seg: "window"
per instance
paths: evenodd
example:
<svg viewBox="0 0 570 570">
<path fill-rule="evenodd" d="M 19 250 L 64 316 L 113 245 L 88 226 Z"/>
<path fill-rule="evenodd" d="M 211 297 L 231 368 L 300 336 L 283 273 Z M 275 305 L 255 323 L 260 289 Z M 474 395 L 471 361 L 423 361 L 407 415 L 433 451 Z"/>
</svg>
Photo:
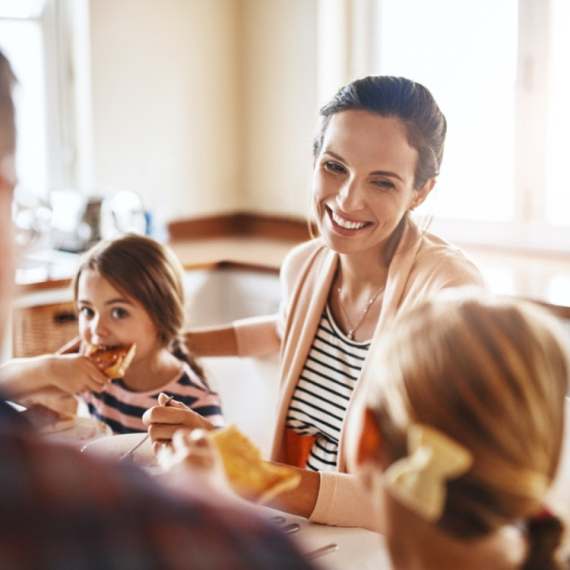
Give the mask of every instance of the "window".
<svg viewBox="0 0 570 570">
<path fill-rule="evenodd" d="M 26 2 L 2 2 L 0 6 L 0 47 L 10 61 L 18 80 L 18 85 L 14 94 L 18 137 L 17 144 L 16 164 L 19 180 L 19 186 L 41 197 L 47 197 L 48 186 L 47 125 L 46 111 L 47 101 L 44 61 L 44 36 L 41 20 L 31 16 L 36 13 L 24 9 Z"/>
<path fill-rule="evenodd" d="M 18 135 L 16 162 L 21 191 L 46 200 L 53 189 L 74 188 L 83 185 L 90 172 L 90 114 L 88 32 L 88 0 L 0 0 L 0 47 L 8 57 L 18 79 L 18 85 L 14 94 Z"/>
<path fill-rule="evenodd" d="M 86 201 L 82 193 L 88 187 L 92 170 L 90 107 L 90 82 L 88 18 L 89 7 L 88 0 L 0 0 L 0 47 L 10 61 L 18 80 L 14 95 L 17 129 L 16 165 L 18 180 L 13 207 L 16 241 L 29 256 L 33 251 L 60 246 L 54 224 L 63 218 L 69 222 L 76 211 L 75 201 Z M 55 194 L 64 189 L 73 189 L 76 196 L 70 193 L 70 199 L 52 216 Z"/>
<path fill-rule="evenodd" d="M 570 185 L 567 169 L 568 158 L 570 154 L 569 134 L 570 124 L 570 107 L 568 103 L 570 99 L 570 36 L 567 31 L 570 23 L 570 2 L 566 0 L 554 0 L 551 4 L 550 31 L 549 89 L 548 106 L 548 125 L 546 183 L 546 219 L 548 223 L 560 226 L 570 227 Z"/>
<path fill-rule="evenodd" d="M 381 0 L 377 13 L 376 58 L 374 73 L 406 76 L 426 85 L 433 93 L 448 120 L 449 130 L 442 170 L 434 198 L 423 211 L 435 216 L 432 228 L 452 241 L 499 244 L 526 249 L 570 250 L 570 178 L 566 172 L 567 158 L 570 154 L 570 39 L 567 31 L 570 26 L 570 3 L 566 0 L 482 0 L 474 2 L 406 0 Z"/>
</svg>

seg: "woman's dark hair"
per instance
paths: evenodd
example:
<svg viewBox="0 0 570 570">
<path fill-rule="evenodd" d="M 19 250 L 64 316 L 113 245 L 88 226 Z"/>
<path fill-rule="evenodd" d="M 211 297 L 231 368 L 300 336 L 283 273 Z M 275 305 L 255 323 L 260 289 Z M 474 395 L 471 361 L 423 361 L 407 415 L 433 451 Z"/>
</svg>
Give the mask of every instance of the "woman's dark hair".
<svg viewBox="0 0 570 570">
<path fill-rule="evenodd" d="M 405 127 L 408 142 L 418 153 L 418 160 L 413 184 L 416 189 L 421 189 L 429 179 L 438 176 L 442 160 L 447 127 L 446 120 L 429 90 L 422 85 L 405 78 L 388 76 L 369 76 L 350 83 L 341 89 L 328 104 L 323 107 L 320 112 L 322 119 L 321 129 L 315 138 L 313 146 L 314 157 L 321 152 L 325 132 L 333 114 L 349 110 L 364 110 L 388 118 L 395 118 Z"/>
<path fill-rule="evenodd" d="M 139 302 L 148 314 L 157 329 L 161 342 L 179 359 L 187 362 L 197 374 L 204 378 L 203 371 L 193 356 L 187 349 L 181 335 L 185 319 L 185 299 L 183 281 L 183 269 L 179 261 L 171 250 L 150 238 L 134 234 L 127 234 L 118 238 L 99 242 L 85 254 L 76 273 L 72 286 L 75 300 L 77 299 L 79 278 L 82 272 L 87 269 L 93 270 L 110 283 L 113 287 Z"/>
</svg>

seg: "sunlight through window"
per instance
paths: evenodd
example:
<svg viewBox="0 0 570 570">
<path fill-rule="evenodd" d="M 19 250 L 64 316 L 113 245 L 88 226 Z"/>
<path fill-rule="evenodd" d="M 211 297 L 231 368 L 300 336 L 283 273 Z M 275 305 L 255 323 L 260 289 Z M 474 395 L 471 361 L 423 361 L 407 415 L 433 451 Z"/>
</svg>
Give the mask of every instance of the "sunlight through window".
<svg viewBox="0 0 570 570">
<path fill-rule="evenodd" d="M 516 0 L 481 0 L 471 3 L 443 0 L 428 2 L 421 0 L 382 0 L 379 35 L 380 73 L 408 77 L 428 87 L 446 116 L 448 123 L 448 135 L 433 215 L 449 218 L 494 221 L 510 221 L 514 214 L 515 88 L 517 66 L 518 4 Z"/>
<path fill-rule="evenodd" d="M 546 218 L 549 223 L 559 225 L 570 226 L 570 178 L 568 174 L 568 158 L 570 154 L 570 108 L 569 104 L 570 98 L 570 36 L 567 29 L 570 24 L 570 2 L 566 0 L 552 0 L 551 5 L 550 80 L 549 115 L 548 126 L 548 147 L 546 193 Z"/>
<path fill-rule="evenodd" d="M 0 47 L 10 61 L 18 80 L 14 96 L 16 108 L 17 140 L 16 165 L 20 187 L 38 196 L 47 197 L 48 188 L 46 103 L 46 90 L 44 66 L 44 54 L 42 30 L 39 22 L 35 20 L 0 19 Z"/>
</svg>

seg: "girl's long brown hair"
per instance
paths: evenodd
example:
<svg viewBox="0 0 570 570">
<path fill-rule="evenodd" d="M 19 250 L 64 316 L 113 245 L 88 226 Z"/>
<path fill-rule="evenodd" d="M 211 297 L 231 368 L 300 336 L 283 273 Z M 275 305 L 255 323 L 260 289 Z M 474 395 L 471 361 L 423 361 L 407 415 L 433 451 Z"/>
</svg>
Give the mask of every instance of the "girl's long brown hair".
<svg viewBox="0 0 570 570">
<path fill-rule="evenodd" d="M 79 277 L 84 270 L 89 269 L 96 272 L 118 290 L 137 301 L 143 306 L 157 329 L 162 345 L 167 348 L 179 359 L 188 363 L 194 371 L 203 378 L 204 374 L 203 370 L 186 346 L 182 334 L 183 327 L 185 323 L 185 297 L 183 279 L 183 269 L 178 259 L 169 248 L 148 237 L 135 234 L 127 234 L 118 238 L 99 242 L 85 254 L 75 275 L 72 286 L 76 301 Z"/>
</svg>

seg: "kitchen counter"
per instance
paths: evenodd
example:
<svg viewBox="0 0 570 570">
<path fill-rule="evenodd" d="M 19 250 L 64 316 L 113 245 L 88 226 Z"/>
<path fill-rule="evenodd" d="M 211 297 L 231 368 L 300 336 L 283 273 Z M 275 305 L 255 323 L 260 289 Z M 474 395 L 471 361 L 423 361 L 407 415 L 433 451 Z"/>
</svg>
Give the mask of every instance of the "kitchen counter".
<svg viewBox="0 0 570 570">
<path fill-rule="evenodd" d="M 249 267 L 264 271 L 278 272 L 282 262 L 286 255 L 298 242 L 290 240 L 247 237 L 225 237 L 223 238 L 208 238 L 176 241 L 168 244 L 179 258 L 186 270 L 211 269 L 229 264 L 238 267 Z M 16 278 L 19 294 L 46 289 L 60 288 L 69 285 L 79 261 L 80 255 L 57 252 L 41 252 L 33 255 L 28 267 L 18 270 Z"/>
<path fill-rule="evenodd" d="M 570 257 L 514 253 L 482 248 L 469 247 L 464 250 L 481 269 L 492 289 L 496 294 L 519 297 L 532 300 L 545 305 L 561 317 L 570 319 Z M 228 266 L 249 268 L 261 271 L 277 272 L 288 251 L 295 246 L 298 240 L 260 237 L 256 236 L 232 236 L 184 239 L 176 240 L 169 244 L 180 259 L 186 270 L 207 269 Z M 20 270 L 18 275 L 19 293 L 24 294 L 68 286 L 76 266 L 78 257 L 63 253 L 63 259 L 58 253 L 55 261 L 27 270 Z"/>
<path fill-rule="evenodd" d="M 168 244 L 178 256 L 187 270 L 218 267 L 223 264 L 256 268 L 262 270 L 278 272 L 286 254 L 298 243 L 294 241 L 253 237 L 233 237 L 231 238 L 211 238 L 199 240 L 173 242 Z"/>
</svg>

